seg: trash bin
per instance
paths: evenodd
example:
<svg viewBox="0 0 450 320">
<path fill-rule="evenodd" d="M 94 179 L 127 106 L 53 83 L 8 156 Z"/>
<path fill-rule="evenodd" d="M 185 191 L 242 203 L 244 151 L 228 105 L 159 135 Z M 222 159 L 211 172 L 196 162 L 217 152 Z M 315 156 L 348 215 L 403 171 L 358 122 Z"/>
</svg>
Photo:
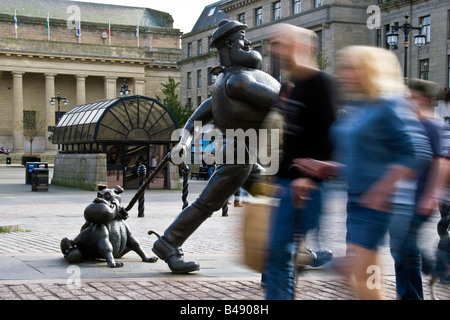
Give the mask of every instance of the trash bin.
<svg viewBox="0 0 450 320">
<path fill-rule="evenodd" d="M 26 174 L 25 181 L 26 184 L 31 184 L 32 182 L 32 172 L 33 168 L 38 168 L 43 167 L 48 169 L 48 163 L 46 162 L 27 162 L 25 166 L 26 170 Z"/>
<path fill-rule="evenodd" d="M 6 164 L 9 165 L 11 164 L 11 157 L 6 157 Z"/>
<path fill-rule="evenodd" d="M 32 169 L 32 177 L 31 181 L 32 187 L 32 191 L 48 191 L 48 188 L 49 172 L 48 168 L 41 168 L 37 167 Z"/>
</svg>

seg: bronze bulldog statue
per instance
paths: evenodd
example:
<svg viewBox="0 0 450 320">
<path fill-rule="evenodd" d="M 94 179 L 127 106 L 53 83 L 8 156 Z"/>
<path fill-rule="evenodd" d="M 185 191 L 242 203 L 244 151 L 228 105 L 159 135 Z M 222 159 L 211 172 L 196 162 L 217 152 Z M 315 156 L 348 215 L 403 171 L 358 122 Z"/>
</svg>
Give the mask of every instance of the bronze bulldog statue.
<svg viewBox="0 0 450 320">
<path fill-rule="evenodd" d="M 128 226 L 124 221 L 128 217 L 128 213 L 121 205 L 121 194 L 124 190 L 119 186 L 114 189 L 109 189 L 104 186 L 99 186 L 99 192 L 93 202 L 86 207 L 84 214 L 86 222 L 81 228 L 79 235 L 73 240 L 66 238 L 62 239 L 60 246 L 65 259 L 71 263 L 77 263 L 86 260 L 105 259 L 109 268 L 123 267 L 123 263 L 114 261 L 116 258 L 120 258 L 130 251 L 134 251 L 142 258 L 143 262 L 157 262 L 157 257 L 148 257 L 142 249 L 138 241 L 132 234 Z"/>
</svg>

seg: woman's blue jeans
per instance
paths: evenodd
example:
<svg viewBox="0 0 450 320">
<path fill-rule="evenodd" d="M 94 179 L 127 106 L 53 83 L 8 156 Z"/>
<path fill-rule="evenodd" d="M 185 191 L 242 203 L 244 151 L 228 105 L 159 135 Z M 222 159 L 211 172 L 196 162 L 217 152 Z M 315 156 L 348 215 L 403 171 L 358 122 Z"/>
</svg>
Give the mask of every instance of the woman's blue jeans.
<svg viewBox="0 0 450 320">
<path fill-rule="evenodd" d="M 296 243 L 297 235 L 306 235 L 307 231 L 318 228 L 320 215 L 322 212 L 322 195 L 321 186 L 310 194 L 311 200 L 306 201 L 304 208 L 297 208 L 293 205 L 290 194 L 289 186 L 292 180 L 281 180 L 276 183 L 280 186 L 280 191 L 278 197 L 280 201 L 278 206 L 274 208 L 269 234 L 266 268 L 263 276 L 266 286 L 266 299 L 271 300 L 292 300 L 294 297 L 295 277 L 295 273 L 293 257 L 297 250 L 298 243 Z"/>
<path fill-rule="evenodd" d="M 414 214 L 414 207 L 407 205 L 397 205 L 394 211 L 389 230 L 391 254 L 394 260 L 395 266 L 396 286 L 397 298 L 404 300 L 424 300 L 422 282 L 421 259 L 421 253 L 418 244 L 418 235 L 420 228 L 427 217 L 418 214 Z"/>
</svg>

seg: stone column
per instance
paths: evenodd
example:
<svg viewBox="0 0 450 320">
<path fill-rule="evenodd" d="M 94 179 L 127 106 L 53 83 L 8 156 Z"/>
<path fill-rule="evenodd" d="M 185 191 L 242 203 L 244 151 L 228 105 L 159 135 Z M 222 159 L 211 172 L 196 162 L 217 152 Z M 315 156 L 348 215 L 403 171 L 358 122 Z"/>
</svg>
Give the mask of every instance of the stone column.
<svg viewBox="0 0 450 320">
<path fill-rule="evenodd" d="M 134 95 L 140 95 L 145 96 L 145 79 L 143 78 L 135 78 L 133 79 L 134 85 Z"/>
<path fill-rule="evenodd" d="M 45 132 L 46 130 L 45 139 L 45 153 L 56 153 L 56 146 L 51 143 L 48 139 L 51 133 L 47 130 L 49 126 L 55 126 L 55 106 L 51 106 L 50 103 L 51 98 L 55 96 L 55 78 L 56 74 L 45 74 L 45 113 L 46 125 Z"/>
<path fill-rule="evenodd" d="M 13 133 L 13 148 L 12 153 L 24 153 L 23 140 L 23 134 L 15 127 L 18 125 L 22 125 L 23 117 L 24 102 L 23 93 L 23 76 L 24 72 L 13 72 L 13 125 L 14 126 Z"/>
<path fill-rule="evenodd" d="M 76 75 L 76 106 L 86 104 L 86 89 L 85 85 L 86 81 L 86 75 Z"/>
<path fill-rule="evenodd" d="M 113 99 L 117 97 L 117 91 L 116 93 L 117 87 L 116 83 L 117 77 L 104 77 L 104 85 L 105 99 L 110 100 L 108 99 Z"/>
</svg>

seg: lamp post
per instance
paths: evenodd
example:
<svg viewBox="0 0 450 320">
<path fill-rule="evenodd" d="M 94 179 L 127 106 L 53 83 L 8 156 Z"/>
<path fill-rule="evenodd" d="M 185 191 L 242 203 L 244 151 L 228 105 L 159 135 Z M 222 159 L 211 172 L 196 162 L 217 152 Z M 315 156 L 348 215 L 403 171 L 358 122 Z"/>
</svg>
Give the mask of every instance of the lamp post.
<svg viewBox="0 0 450 320">
<path fill-rule="evenodd" d="M 128 85 L 126 79 L 124 79 L 124 83 L 119 92 L 120 97 L 121 96 L 125 96 L 123 95 L 128 96 L 130 93 L 130 89 L 129 91 Z"/>
<path fill-rule="evenodd" d="M 69 102 L 68 102 L 67 98 L 63 97 L 60 96 L 60 92 L 59 91 L 56 97 L 51 97 L 50 104 L 52 106 L 56 105 L 55 104 L 55 100 L 57 101 L 58 105 L 57 117 L 55 125 L 56 128 L 56 126 L 60 120 L 60 103 L 62 99 L 63 101 L 64 106 L 67 106 Z M 60 147 L 59 143 L 58 146 L 58 152 L 60 148 Z"/>
<path fill-rule="evenodd" d="M 399 35 L 398 30 L 402 30 L 405 36 L 404 39 L 404 77 L 407 82 L 407 68 L 408 58 L 407 53 L 408 55 L 409 39 L 409 33 L 413 30 L 419 30 L 419 33 L 414 36 L 414 44 L 419 48 L 423 47 L 426 43 L 426 35 L 422 34 L 422 26 L 418 27 L 414 27 L 408 22 L 409 17 L 408 13 L 405 17 L 406 22 L 399 26 L 398 23 L 391 27 L 391 31 L 386 34 L 387 43 L 392 46 L 398 45 L 399 41 Z"/>
</svg>

